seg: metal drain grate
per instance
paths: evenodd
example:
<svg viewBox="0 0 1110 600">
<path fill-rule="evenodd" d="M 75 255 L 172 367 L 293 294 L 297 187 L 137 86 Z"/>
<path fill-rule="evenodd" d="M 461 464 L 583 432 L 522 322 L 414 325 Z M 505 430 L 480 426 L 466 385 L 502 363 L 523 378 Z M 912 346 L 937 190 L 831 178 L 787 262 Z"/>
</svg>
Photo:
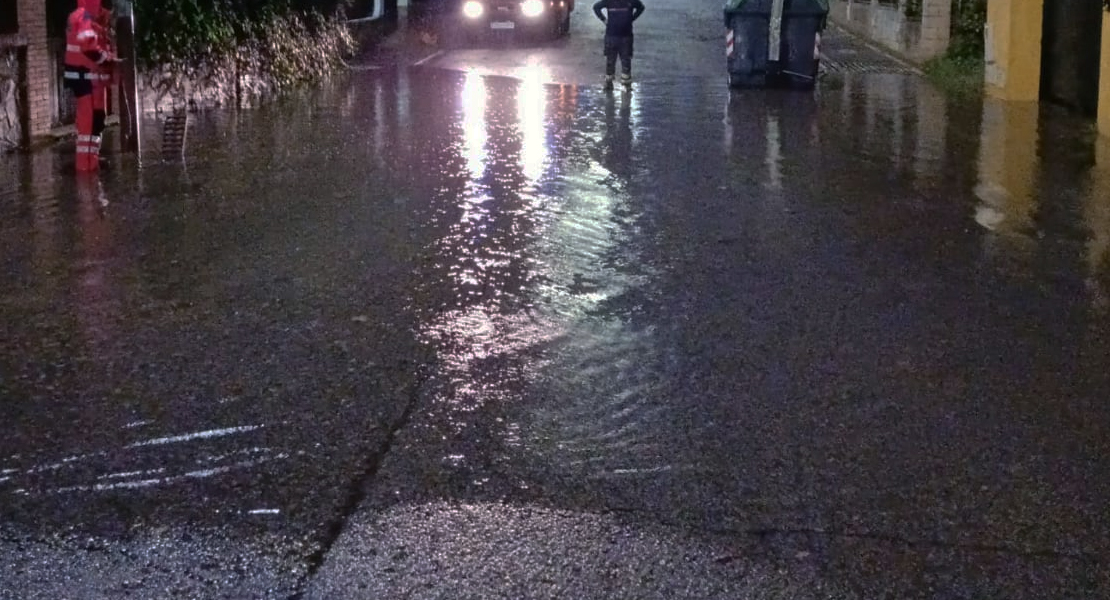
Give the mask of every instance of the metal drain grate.
<svg viewBox="0 0 1110 600">
<path fill-rule="evenodd" d="M 874 73 L 914 75 L 919 74 L 916 70 L 893 62 L 881 61 L 868 61 L 836 60 L 823 57 L 821 63 L 822 69 L 829 73 Z"/>
<path fill-rule="evenodd" d="M 180 159 L 183 155 L 188 122 L 188 112 L 185 107 L 175 109 L 166 116 L 164 124 L 161 149 L 164 160 L 173 160 Z"/>
</svg>

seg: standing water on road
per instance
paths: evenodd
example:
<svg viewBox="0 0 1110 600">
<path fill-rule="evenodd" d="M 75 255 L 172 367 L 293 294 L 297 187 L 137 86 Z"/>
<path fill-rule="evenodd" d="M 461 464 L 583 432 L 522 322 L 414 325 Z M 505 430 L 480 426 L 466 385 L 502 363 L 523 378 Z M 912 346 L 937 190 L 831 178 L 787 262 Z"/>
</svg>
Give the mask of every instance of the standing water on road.
<svg viewBox="0 0 1110 600">
<path fill-rule="evenodd" d="M 117 165 L 92 183 L 73 181 L 67 155 L 49 151 L 3 159 L 0 194 L 1 324 L 5 346 L 0 361 L 0 491 L 7 521 L 25 528 L 68 526 L 108 535 L 145 523 L 267 527 L 318 545 L 325 524 L 347 509 L 369 470 L 365 457 L 388 453 L 374 486 L 379 503 L 456 499 L 530 502 L 590 511 L 615 510 L 716 531 L 795 530 L 999 549 L 1080 561 L 1110 552 L 1104 500 L 1110 496 L 1110 375 L 1110 147 L 1057 115 L 1034 116 L 1004 105 L 954 106 L 919 79 L 902 75 L 830 76 L 814 94 L 728 91 L 722 82 L 660 81 L 623 95 L 545 81 L 541 71 L 514 80 L 420 68 L 352 72 L 348 82 L 257 110 L 197 114 L 183 164 Z"/>
</svg>

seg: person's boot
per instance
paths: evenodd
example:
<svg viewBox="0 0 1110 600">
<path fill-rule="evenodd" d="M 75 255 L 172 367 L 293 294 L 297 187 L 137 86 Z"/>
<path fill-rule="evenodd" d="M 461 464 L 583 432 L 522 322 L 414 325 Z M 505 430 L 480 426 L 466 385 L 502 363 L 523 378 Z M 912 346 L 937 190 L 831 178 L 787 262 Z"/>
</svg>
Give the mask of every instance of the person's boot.
<svg viewBox="0 0 1110 600">
<path fill-rule="evenodd" d="M 608 92 L 614 90 L 614 79 L 612 75 L 606 75 L 604 79 L 604 90 Z"/>
<path fill-rule="evenodd" d="M 632 78 L 630 73 L 621 73 L 621 83 L 626 90 L 630 90 L 632 85 Z"/>
</svg>

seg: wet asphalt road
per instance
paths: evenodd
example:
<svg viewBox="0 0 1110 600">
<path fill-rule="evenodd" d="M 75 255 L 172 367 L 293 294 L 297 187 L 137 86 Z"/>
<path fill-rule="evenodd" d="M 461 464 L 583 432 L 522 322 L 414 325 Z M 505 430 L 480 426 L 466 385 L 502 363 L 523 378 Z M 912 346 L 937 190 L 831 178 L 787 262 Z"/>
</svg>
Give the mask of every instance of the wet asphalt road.
<svg viewBox="0 0 1110 600">
<path fill-rule="evenodd" d="M 831 57 L 870 61 L 876 73 L 829 72 L 814 94 L 725 89 L 718 9 L 691 5 L 651 7 L 639 24 L 635 91 L 606 95 L 598 88 L 600 27 L 580 6 L 568 41 L 458 48 L 434 21 L 390 40 L 338 82 L 261 109 L 194 114 L 182 163 L 117 156 L 98 180 L 74 180 L 67 146 L 0 161 L 0 321 L 4 343 L 0 362 L 0 597 L 7 598 L 881 598 L 1104 598 L 1110 596 L 1110 465 L 1110 145 L 1067 114 L 989 103 L 950 99 L 834 32 L 826 42 Z"/>
</svg>

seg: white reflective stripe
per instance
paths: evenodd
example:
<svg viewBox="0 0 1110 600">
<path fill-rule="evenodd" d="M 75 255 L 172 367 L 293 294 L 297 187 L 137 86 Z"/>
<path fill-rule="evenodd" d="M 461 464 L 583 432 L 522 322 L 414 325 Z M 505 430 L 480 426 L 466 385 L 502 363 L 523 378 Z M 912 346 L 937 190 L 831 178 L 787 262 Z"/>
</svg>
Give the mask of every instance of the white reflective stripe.
<svg viewBox="0 0 1110 600">
<path fill-rule="evenodd" d="M 95 136 L 91 135 L 78 135 L 77 137 L 77 141 L 80 142 L 89 142 L 94 140 Z"/>
<path fill-rule="evenodd" d="M 95 39 L 97 34 L 91 30 L 85 30 L 80 32 L 76 36 L 78 40 Z"/>
<path fill-rule="evenodd" d="M 111 81 L 112 75 L 108 74 L 86 73 L 70 72 L 68 71 L 64 73 L 64 79 L 85 79 L 93 81 L 97 81 L 101 80 L 106 81 Z"/>
<path fill-rule="evenodd" d="M 66 51 L 69 52 L 81 52 L 82 48 L 81 47 L 77 45 L 73 45 L 69 44 L 70 45 L 66 45 Z"/>
<path fill-rule="evenodd" d="M 84 154 L 92 153 L 94 152 L 93 148 L 85 146 L 78 146 L 76 150 L 77 153 Z"/>
</svg>

